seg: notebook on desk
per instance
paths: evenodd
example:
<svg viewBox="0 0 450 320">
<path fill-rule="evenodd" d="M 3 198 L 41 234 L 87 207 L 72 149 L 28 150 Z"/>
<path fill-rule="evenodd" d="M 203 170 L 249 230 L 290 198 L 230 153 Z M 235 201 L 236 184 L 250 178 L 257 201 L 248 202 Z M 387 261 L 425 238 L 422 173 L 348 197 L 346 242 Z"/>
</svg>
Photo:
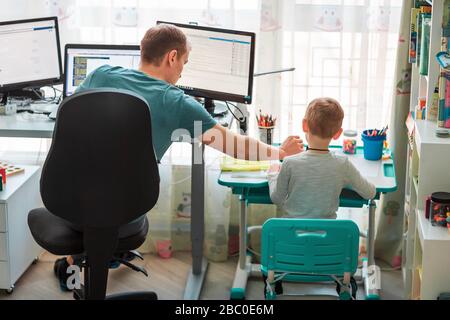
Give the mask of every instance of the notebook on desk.
<svg viewBox="0 0 450 320">
<path fill-rule="evenodd" d="M 235 159 L 230 157 L 222 157 L 220 165 L 220 169 L 223 171 L 241 172 L 246 171 L 267 171 L 270 166 L 270 161 L 251 161 Z"/>
</svg>

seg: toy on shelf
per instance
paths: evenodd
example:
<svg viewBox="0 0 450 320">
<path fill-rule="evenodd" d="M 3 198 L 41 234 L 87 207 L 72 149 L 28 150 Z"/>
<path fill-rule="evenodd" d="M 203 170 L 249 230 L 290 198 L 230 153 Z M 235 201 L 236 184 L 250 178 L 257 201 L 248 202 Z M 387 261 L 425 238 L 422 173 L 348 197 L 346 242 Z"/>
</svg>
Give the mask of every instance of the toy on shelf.
<svg viewBox="0 0 450 320">
<path fill-rule="evenodd" d="M 6 178 L 13 175 L 23 172 L 24 172 L 24 168 L 18 167 L 20 166 L 13 165 L 3 161 L 0 161 L 0 174 L 2 177 L 2 184 L 5 185 L 6 183 Z"/>
<path fill-rule="evenodd" d="M 15 165 L 2 161 L 0 161 L 0 169 L 5 169 L 6 173 L 6 177 L 5 176 L 3 179 L 3 183 L 6 183 L 6 178 L 7 177 L 14 175 L 21 172 L 25 171 L 25 169 Z"/>
<path fill-rule="evenodd" d="M 437 226 L 448 227 L 448 221 L 450 217 L 450 193 L 444 192 L 436 192 L 431 195 L 430 208 L 430 219 L 433 226 Z"/>
</svg>

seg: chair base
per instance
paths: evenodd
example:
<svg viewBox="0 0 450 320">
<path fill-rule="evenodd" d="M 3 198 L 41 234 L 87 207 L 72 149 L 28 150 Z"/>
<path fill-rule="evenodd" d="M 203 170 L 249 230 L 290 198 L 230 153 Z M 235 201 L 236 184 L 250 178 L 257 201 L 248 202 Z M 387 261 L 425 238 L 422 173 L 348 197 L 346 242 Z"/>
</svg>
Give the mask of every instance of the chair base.
<svg viewBox="0 0 450 320">
<path fill-rule="evenodd" d="M 149 291 L 136 291 L 138 292 L 122 293 L 114 294 L 106 296 L 104 300 L 134 300 L 138 301 L 139 300 L 141 301 L 158 300 L 157 294 L 155 292 Z M 84 288 L 83 284 L 80 289 L 76 289 L 73 291 L 73 295 L 75 300 L 85 300 Z"/>
</svg>

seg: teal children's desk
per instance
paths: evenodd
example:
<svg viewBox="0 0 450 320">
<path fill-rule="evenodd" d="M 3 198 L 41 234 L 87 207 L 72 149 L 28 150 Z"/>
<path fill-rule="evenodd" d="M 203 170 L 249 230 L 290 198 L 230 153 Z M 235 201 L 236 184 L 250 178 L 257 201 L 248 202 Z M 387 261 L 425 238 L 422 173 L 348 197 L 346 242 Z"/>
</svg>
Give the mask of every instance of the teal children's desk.
<svg viewBox="0 0 450 320">
<path fill-rule="evenodd" d="M 253 264 L 251 254 L 247 252 L 247 205 L 252 204 L 271 204 L 268 186 L 267 175 L 265 171 L 232 172 L 228 171 L 222 171 L 219 177 L 218 184 L 232 188 L 233 194 L 239 195 L 241 204 L 240 210 L 239 253 L 239 260 L 231 292 L 231 299 L 244 299 L 248 276 L 261 276 L 260 264 Z M 361 236 L 367 238 L 367 257 L 363 259 L 363 266 L 358 271 L 356 278 L 364 281 L 366 299 L 380 299 L 380 268 L 375 264 L 374 253 L 374 240 L 376 204 L 374 200 L 366 200 L 362 198 L 355 192 L 349 189 L 344 189 L 340 196 L 340 207 L 346 207 L 361 208 L 367 204 L 369 208 L 368 220 L 368 228 L 366 232 L 360 232 Z M 381 193 L 394 192 L 397 188 L 393 159 L 373 161 L 364 160 L 363 151 L 359 146 L 355 155 L 347 155 L 352 163 L 357 167 L 361 174 L 376 186 L 377 192 L 375 200 L 379 199 Z M 342 153 L 341 147 L 332 147 L 332 152 Z"/>
</svg>

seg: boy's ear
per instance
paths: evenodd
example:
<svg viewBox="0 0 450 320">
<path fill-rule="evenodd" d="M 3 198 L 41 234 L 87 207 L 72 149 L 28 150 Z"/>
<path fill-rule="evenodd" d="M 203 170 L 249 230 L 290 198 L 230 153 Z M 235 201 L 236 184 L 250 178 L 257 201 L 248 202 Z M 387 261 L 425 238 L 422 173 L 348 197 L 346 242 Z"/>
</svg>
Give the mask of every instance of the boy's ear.
<svg viewBox="0 0 450 320">
<path fill-rule="evenodd" d="M 339 139 L 339 138 L 341 135 L 343 131 L 343 130 L 344 129 L 340 128 L 337 133 L 333 136 L 334 141 L 335 140 Z"/>
<path fill-rule="evenodd" d="M 309 130 L 308 124 L 305 118 L 304 120 L 303 118 L 302 123 L 302 128 L 303 132 L 307 133 Z"/>
</svg>

